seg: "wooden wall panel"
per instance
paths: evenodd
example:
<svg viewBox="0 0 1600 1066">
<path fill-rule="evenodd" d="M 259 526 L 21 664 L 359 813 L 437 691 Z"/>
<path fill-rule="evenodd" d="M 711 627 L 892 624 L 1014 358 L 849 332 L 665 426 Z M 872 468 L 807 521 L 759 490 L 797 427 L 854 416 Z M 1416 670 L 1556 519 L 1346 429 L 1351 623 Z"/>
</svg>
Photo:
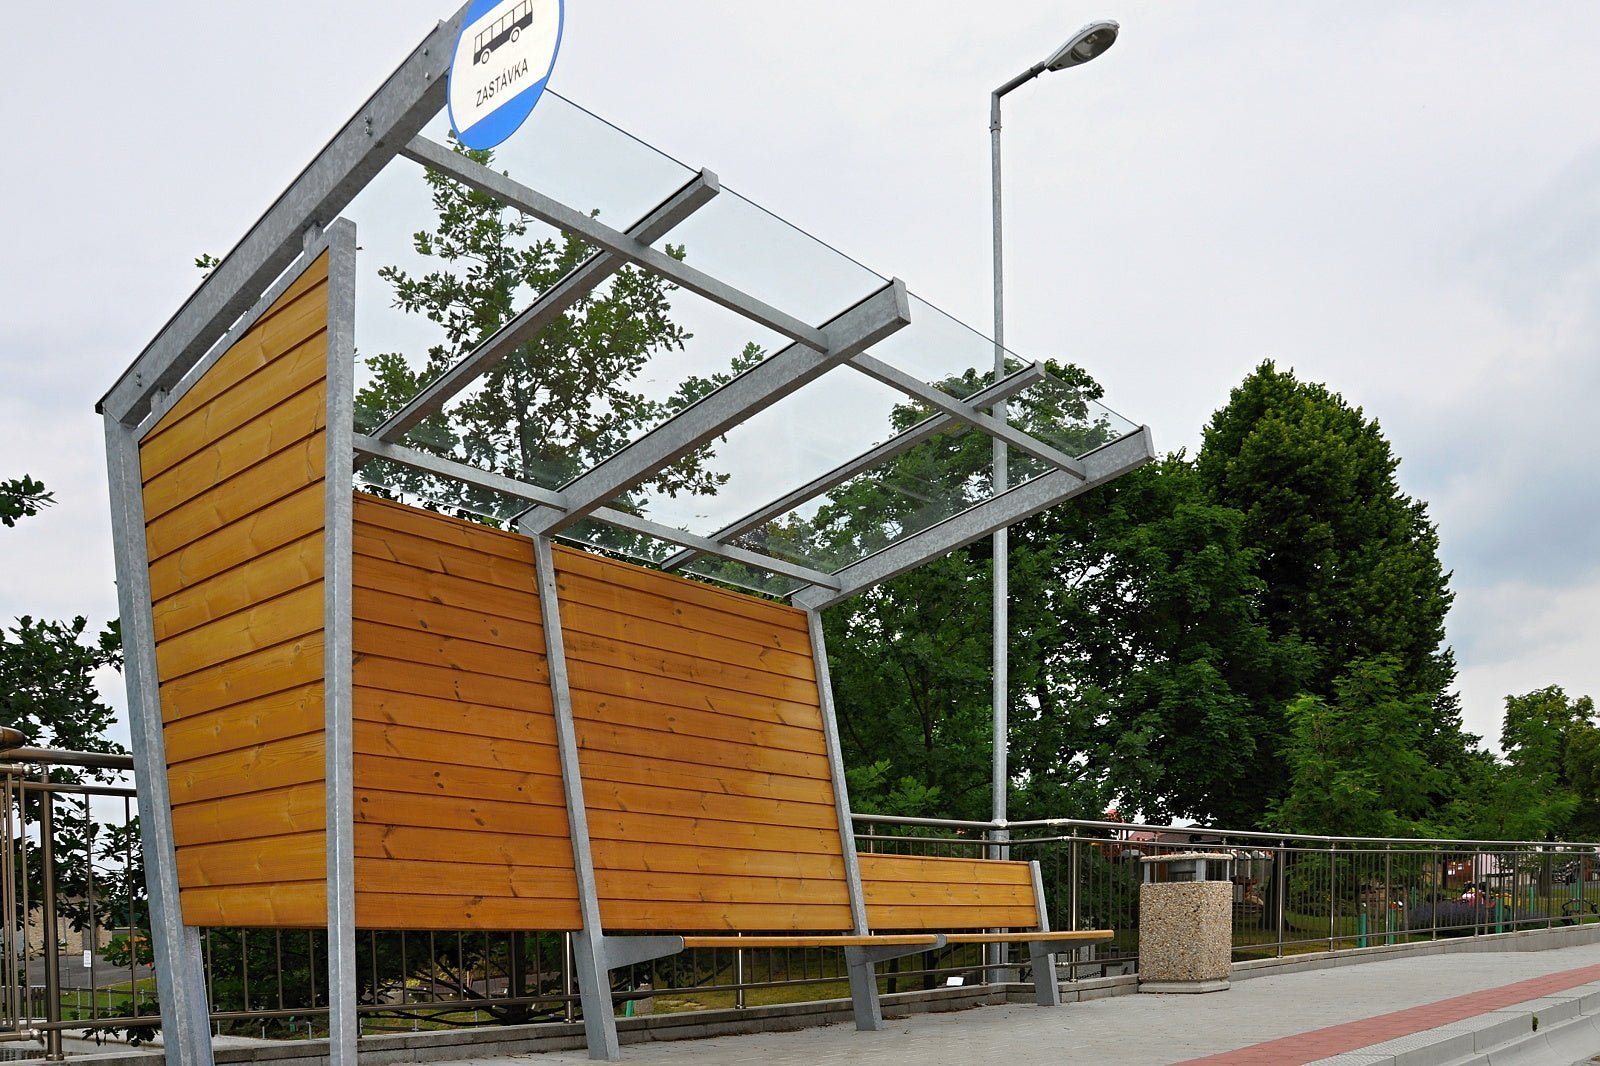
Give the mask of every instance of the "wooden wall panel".
<svg viewBox="0 0 1600 1066">
<path fill-rule="evenodd" d="M 354 667 L 357 921 L 360 926 L 387 929 L 449 929 L 566 930 L 580 927 L 531 542 L 522 537 L 358 494 L 355 509 Z"/>
<path fill-rule="evenodd" d="M 608 930 L 842 931 L 851 928 L 841 846 L 806 619 L 803 612 L 682 578 L 562 548 L 554 556 L 602 918 Z"/>
<path fill-rule="evenodd" d="M 325 923 L 323 639 L 323 481 L 327 371 L 328 259 L 324 254 L 206 371 L 140 441 L 140 453 L 157 661 L 183 916 L 188 924 L 320 925 Z"/>
<path fill-rule="evenodd" d="M 926 857 L 863 853 L 858 856 L 869 923 L 875 932 L 900 931 L 987 929 L 1035 929 L 1039 924 L 1030 866 L 1027 862 L 945 857 Z"/>
</svg>

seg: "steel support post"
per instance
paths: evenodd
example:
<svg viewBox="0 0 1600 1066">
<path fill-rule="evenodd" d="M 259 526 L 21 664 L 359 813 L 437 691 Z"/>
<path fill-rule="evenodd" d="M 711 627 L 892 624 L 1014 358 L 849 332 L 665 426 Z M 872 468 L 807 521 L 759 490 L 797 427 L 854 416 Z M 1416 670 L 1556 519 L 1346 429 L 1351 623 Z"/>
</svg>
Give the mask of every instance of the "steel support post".
<svg viewBox="0 0 1600 1066">
<path fill-rule="evenodd" d="M 577 886 L 582 927 L 573 937 L 575 965 L 589 1054 L 592 1059 L 616 1060 L 621 1056 L 610 985 L 609 962 L 600 916 L 573 713 L 551 540 L 534 535 L 533 542 L 547 664 Z"/>
<path fill-rule="evenodd" d="M 182 923 L 157 674 L 138 445 L 132 430 L 108 415 L 105 422 L 114 552 L 130 725 L 141 826 L 141 835 L 165 1056 L 169 1066 L 212 1066 L 213 1060 L 199 930 Z"/>
<path fill-rule="evenodd" d="M 806 611 L 811 646 L 817 679 L 819 703 L 831 775 L 854 935 L 866 935 L 869 929 L 839 736 L 823 627 L 820 611 Z M 886 956 L 864 948 L 846 948 L 847 968 L 856 1023 L 859 1030 L 875 1031 L 882 1028 L 883 1021 L 874 964 L 879 958 L 896 957 L 907 952 Z"/>
<path fill-rule="evenodd" d="M 356 943 L 353 805 L 353 525 L 352 454 L 355 339 L 356 226 L 343 219 L 335 221 L 323 235 L 308 234 L 305 259 L 309 263 L 325 244 L 329 258 L 325 447 L 324 612 L 325 660 L 324 664 L 326 848 L 328 931 L 329 1056 L 331 1066 L 356 1066 L 360 1029 Z"/>
<path fill-rule="evenodd" d="M 44 1034 L 48 1060 L 59 1061 L 64 1058 L 60 1023 L 62 1019 L 60 967 L 61 959 L 58 924 L 54 840 L 54 793 L 47 788 L 39 789 L 40 811 L 42 905 L 41 923 L 44 963 L 45 1011 L 49 1027 Z"/>
</svg>

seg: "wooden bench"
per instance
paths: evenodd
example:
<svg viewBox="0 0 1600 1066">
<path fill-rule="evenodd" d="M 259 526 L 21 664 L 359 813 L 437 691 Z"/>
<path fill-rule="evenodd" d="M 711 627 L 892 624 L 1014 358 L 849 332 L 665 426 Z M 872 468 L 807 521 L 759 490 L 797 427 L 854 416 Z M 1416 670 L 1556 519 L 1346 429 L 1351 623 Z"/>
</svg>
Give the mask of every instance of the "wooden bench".
<svg viewBox="0 0 1600 1066">
<path fill-rule="evenodd" d="M 1060 1005 L 1054 953 L 1059 945 L 1095 943 L 1112 939 L 1113 930 L 1050 931 L 1039 863 L 975 858 L 911 856 L 892 854 L 860 854 L 859 863 L 869 922 L 876 929 L 942 931 L 947 944 L 985 944 L 1018 943 L 1028 946 L 1036 1003 L 1047 1006 Z"/>
</svg>

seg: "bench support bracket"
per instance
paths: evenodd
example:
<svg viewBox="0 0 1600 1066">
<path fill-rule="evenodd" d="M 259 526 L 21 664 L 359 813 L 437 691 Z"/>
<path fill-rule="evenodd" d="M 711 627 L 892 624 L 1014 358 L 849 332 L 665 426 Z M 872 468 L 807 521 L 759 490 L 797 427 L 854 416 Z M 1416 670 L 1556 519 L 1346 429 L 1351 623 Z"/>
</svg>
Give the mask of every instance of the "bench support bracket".
<svg viewBox="0 0 1600 1066">
<path fill-rule="evenodd" d="M 884 1026 L 875 970 L 876 963 L 938 949 L 946 945 L 944 935 L 939 935 L 935 943 L 910 946 L 896 945 L 861 947 L 845 947 L 845 952 L 854 1014 L 858 1031 L 879 1031 Z"/>
</svg>

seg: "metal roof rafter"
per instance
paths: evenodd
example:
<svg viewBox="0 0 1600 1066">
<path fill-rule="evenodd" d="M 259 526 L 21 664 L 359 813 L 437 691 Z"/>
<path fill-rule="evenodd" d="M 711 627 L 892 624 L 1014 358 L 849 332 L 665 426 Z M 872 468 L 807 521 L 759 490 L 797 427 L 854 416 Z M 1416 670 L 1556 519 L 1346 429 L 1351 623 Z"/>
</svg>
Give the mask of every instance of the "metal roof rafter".
<svg viewBox="0 0 1600 1066">
<path fill-rule="evenodd" d="M 1052 471 L 1021 484 L 842 569 L 833 574 L 840 587 L 836 590 L 818 587 L 799 590 L 789 597 L 795 605 L 811 610 L 822 609 L 981 538 L 1103 484 L 1154 459 L 1154 447 L 1148 427 L 1143 427 L 1086 455 L 1083 460 L 1087 477 L 1081 480 L 1064 471 Z"/>
<path fill-rule="evenodd" d="M 715 542 L 723 542 L 751 531 L 858 475 L 868 471 L 949 429 L 958 421 L 954 416 L 941 413 L 929 417 L 892 438 L 777 499 L 723 527 L 708 538 Z M 966 398 L 966 403 L 975 408 L 981 408 L 1003 400 L 1043 380 L 1046 375 L 1041 364 L 1033 363 Z M 688 549 L 668 558 L 660 565 L 665 571 L 679 568 L 699 557 L 699 551 Z"/>
<path fill-rule="evenodd" d="M 399 151 L 401 155 L 544 222 L 648 270 L 798 342 L 819 350 L 825 349 L 828 341 L 820 330 L 604 223 L 420 135 Z"/>
<path fill-rule="evenodd" d="M 593 511 L 757 412 L 769 406 L 911 322 L 909 297 L 903 281 L 895 279 L 871 296 L 832 319 L 818 331 L 823 341 L 814 348 L 804 343 L 791 344 L 725 384 L 573 480 L 561 491 L 561 513 L 529 516 L 533 530 L 548 536 Z"/>
<path fill-rule="evenodd" d="M 961 400 L 865 353 L 851 358 L 850 364 L 859 371 L 935 409 L 974 426 L 992 437 L 1055 466 L 1081 481 L 1087 476 L 1084 464 L 1005 422 L 979 411 L 970 402 Z"/>
<path fill-rule="evenodd" d="M 474 349 L 431 382 L 372 432 L 373 438 L 393 442 L 440 409 L 479 377 L 493 369 L 520 345 L 532 337 L 625 264 L 624 258 L 605 250 L 594 253 Z M 626 231 L 626 237 L 647 245 L 654 243 L 717 196 L 721 187 L 713 172 L 703 169 L 697 175 Z"/>
</svg>

